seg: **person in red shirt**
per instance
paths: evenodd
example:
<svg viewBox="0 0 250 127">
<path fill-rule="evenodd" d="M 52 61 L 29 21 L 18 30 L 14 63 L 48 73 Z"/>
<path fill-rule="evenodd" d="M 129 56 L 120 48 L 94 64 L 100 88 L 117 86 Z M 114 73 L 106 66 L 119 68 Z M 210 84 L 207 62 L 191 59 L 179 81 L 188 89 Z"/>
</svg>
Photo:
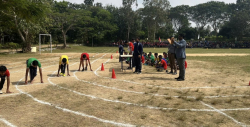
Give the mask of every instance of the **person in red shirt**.
<svg viewBox="0 0 250 127">
<path fill-rule="evenodd" d="M 157 71 L 160 71 L 167 70 L 167 65 L 166 61 L 162 59 L 162 55 L 160 55 L 159 58 L 160 63 L 157 65 Z"/>
<path fill-rule="evenodd" d="M 80 71 L 81 65 L 83 66 L 83 68 L 82 71 L 84 71 L 84 69 L 87 70 L 88 63 L 89 63 L 89 66 L 90 66 L 90 70 L 93 71 L 91 67 L 91 63 L 90 63 L 89 54 L 88 53 L 83 53 L 81 54 L 81 58 L 80 58 L 80 65 L 79 65 L 79 70 L 78 71 Z M 86 67 L 84 68 L 84 60 L 86 60 Z M 89 62 L 87 63 L 87 62 Z"/>
<path fill-rule="evenodd" d="M 134 45 L 135 39 L 132 39 L 131 42 L 128 42 L 129 48 L 129 54 L 132 55 L 133 55 L 134 51 Z M 130 60 L 129 65 L 130 66 L 126 69 L 132 69 L 132 65 L 131 67 L 132 59 L 134 58 L 130 58 L 129 62 Z"/>
<path fill-rule="evenodd" d="M 0 75 L 1 79 L 0 86 L 0 94 L 2 94 L 2 89 L 5 82 L 5 78 L 7 77 L 7 88 L 6 93 L 13 93 L 9 91 L 10 81 L 10 74 L 6 67 L 4 66 L 0 66 Z"/>
<path fill-rule="evenodd" d="M 185 70 L 187 67 L 187 62 L 185 60 Z"/>
<path fill-rule="evenodd" d="M 142 54 L 141 60 L 143 64 L 145 63 L 145 59 L 143 55 Z"/>
</svg>

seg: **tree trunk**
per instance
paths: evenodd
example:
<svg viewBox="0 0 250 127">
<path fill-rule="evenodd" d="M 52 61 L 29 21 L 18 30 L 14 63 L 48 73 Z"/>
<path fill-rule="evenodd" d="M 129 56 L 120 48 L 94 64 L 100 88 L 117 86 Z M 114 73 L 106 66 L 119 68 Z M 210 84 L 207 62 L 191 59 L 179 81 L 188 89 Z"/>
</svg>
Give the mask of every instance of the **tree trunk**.
<svg viewBox="0 0 250 127">
<path fill-rule="evenodd" d="M 130 27 L 128 25 L 128 34 L 127 32 L 128 36 L 127 40 L 129 41 L 129 39 Z"/>
<path fill-rule="evenodd" d="M 66 34 L 63 32 L 62 31 L 64 41 L 64 45 L 63 48 L 66 48 Z"/>
</svg>

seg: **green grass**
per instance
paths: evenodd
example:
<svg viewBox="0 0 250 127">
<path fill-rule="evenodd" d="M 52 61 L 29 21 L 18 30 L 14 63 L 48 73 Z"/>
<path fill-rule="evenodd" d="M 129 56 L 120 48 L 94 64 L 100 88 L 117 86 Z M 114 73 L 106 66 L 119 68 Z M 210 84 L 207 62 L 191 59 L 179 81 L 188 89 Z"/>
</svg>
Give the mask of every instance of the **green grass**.
<svg viewBox="0 0 250 127">
<path fill-rule="evenodd" d="M 58 53 L 73 52 L 79 53 L 83 52 L 94 53 L 103 51 L 104 52 L 108 52 L 112 53 L 118 51 L 118 47 L 95 47 L 79 46 L 75 46 L 72 44 L 68 45 L 72 48 L 68 49 L 61 49 L 53 50 L 54 53 Z M 192 48 L 194 49 L 187 48 L 186 51 L 187 54 L 193 54 L 197 53 L 201 54 L 210 53 L 239 53 L 250 54 L 250 49 L 212 49 L 196 48 Z M 155 53 L 155 52 L 159 53 L 168 52 L 168 48 L 146 48 L 145 46 L 144 51 L 144 52 L 148 53 L 150 52 Z M 127 50 L 127 46 L 124 46 L 124 50 L 128 51 Z M 48 50 L 47 52 L 49 52 Z"/>
<path fill-rule="evenodd" d="M 214 66 L 214 69 L 221 69 L 219 68 L 226 69 L 234 69 L 236 72 L 238 68 L 239 69 L 240 69 L 246 72 L 250 72 L 250 56 L 205 56 L 207 57 L 201 56 L 203 57 L 199 56 L 195 57 L 196 56 L 191 56 L 187 57 L 187 60 L 192 60 L 208 62 L 214 63 L 214 64 L 218 66 Z"/>
</svg>

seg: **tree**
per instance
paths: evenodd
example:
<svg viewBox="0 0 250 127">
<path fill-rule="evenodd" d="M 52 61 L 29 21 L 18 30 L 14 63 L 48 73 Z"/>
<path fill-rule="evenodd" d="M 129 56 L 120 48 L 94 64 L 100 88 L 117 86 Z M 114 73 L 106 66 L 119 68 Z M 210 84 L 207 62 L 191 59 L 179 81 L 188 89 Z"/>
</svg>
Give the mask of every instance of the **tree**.
<svg viewBox="0 0 250 127">
<path fill-rule="evenodd" d="M 41 25 L 40 24 L 43 18 L 46 17 L 46 13 L 49 11 L 49 7 L 50 1 L 48 0 L 39 0 L 35 1 L 25 0 L 10 0 L 6 1 L 2 0 L 0 1 L 0 5 L 1 7 L 0 12 L 6 16 L 8 16 L 15 25 L 15 27 L 24 45 L 23 46 L 23 51 L 30 51 L 32 40 L 37 33 L 43 29 Z"/>
<path fill-rule="evenodd" d="M 149 39 L 151 40 L 155 40 L 155 33 L 156 33 L 158 28 L 163 27 L 165 27 L 166 23 L 169 22 L 167 15 L 169 11 L 170 7 L 170 4 L 168 0 L 148 0 L 143 2 L 144 6 L 144 7 L 141 12 L 143 13 L 141 14 L 144 21 L 144 23 L 146 23 L 147 30 Z M 153 35 L 153 37 L 151 36 L 149 35 Z"/>
<path fill-rule="evenodd" d="M 170 11 L 169 18 L 171 19 L 173 27 L 175 30 L 176 31 L 180 31 L 182 29 L 190 26 L 190 24 L 188 20 L 188 11 L 187 11 L 189 8 L 189 6 L 183 5 L 179 6 L 178 6 L 170 9 Z"/>
<path fill-rule="evenodd" d="M 54 26 L 59 29 L 61 30 L 64 42 L 64 48 L 66 48 L 67 42 L 67 40 L 66 35 L 69 30 L 75 25 L 76 25 L 79 20 L 81 20 L 81 15 L 88 15 L 84 12 L 86 11 L 79 10 L 75 10 L 69 7 L 70 3 L 65 1 L 60 2 L 56 2 L 55 0 L 53 14 L 51 16 L 54 22 Z"/>
<path fill-rule="evenodd" d="M 85 5 L 89 6 L 93 6 L 94 0 L 84 0 Z"/>
</svg>

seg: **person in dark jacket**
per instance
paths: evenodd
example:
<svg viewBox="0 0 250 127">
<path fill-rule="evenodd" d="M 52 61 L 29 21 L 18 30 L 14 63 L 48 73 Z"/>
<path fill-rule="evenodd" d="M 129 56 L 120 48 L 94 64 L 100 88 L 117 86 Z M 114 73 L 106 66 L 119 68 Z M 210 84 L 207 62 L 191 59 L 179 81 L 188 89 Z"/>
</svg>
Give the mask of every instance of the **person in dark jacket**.
<svg viewBox="0 0 250 127">
<path fill-rule="evenodd" d="M 119 52 L 120 56 L 119 57 L 119 62 L 123 61 L 122 60 L 121 55 L 123 55 L 124 50 L 123 47 L 123 43 L 120 43 L 119 48 Z"/>
<path fill-rule="evenodd" d="M 136 66 L 135 71 L 134 73 L 141 74 L 141 57 L 143 54 L 142 55 L 143 51 L 143 47 L 141 43 L 139 42 L 140 40 L 139 36 L 138 38 L 137 36 L 136 41 L 134 44 L 134 52 L 133 56 L 135 64 L 135 68 Z"/>
</svg>

